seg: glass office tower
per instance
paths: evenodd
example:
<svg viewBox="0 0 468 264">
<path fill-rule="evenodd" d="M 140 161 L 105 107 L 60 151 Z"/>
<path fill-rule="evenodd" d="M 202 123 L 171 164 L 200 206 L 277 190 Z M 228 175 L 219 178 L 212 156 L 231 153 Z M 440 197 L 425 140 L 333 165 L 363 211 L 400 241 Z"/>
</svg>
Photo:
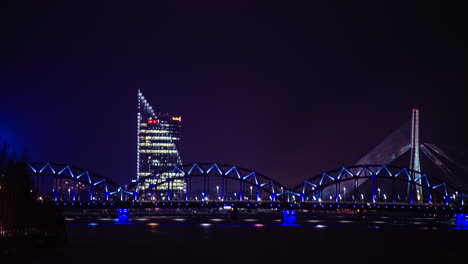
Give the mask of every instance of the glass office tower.
<svg viewBox="0 0 468 264">
<path fill-rule="evenodd" d="M 179 151 L 180 145 L 181 117 L 172 115 L 165 113 L 156 113 L 140 91 L 138 91 L 137 136 L 137 177 L 138 179 L 152 175 L 157 175 L 157 178 L 150 177 L 144 184 L 140 185 L 141 190 L 147 188 L 152 184 L 157 184 L 163 182 L 172 177 L 183 177 L 181 173 L 173 173 L 171 169 L 182 164 Z M 185 182 L 181 180 L 175 180 L 171 182 L 170 189 L 175 192 L 174 195 L 185 193 Z M 156 187 L 157 190 L 165 190 L 169 187 L 165 183 Z"/>
</svg>

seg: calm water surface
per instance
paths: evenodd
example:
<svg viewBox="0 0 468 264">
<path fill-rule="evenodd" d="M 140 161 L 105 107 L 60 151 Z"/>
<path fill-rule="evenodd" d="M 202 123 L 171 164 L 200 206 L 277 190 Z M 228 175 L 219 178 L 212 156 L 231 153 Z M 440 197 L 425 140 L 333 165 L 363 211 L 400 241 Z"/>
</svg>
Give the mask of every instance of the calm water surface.
<svg viewBox="0 0 468 264">
<path fill-rule="evenodd" d="M 416 222 L 410 227 L 385 225 L 385 219 L 376 220 L 371 224 L 363 225 L 344 220 L 325 222 L 319 219 L 312 219 L 304 222 L 297 226 L 282 226 L 277 220 L 263 221 L 253 218 L 247 218 L 235 223 L 230 223 L 224 219 L 209 218 L 198 221 L 175 217 L 170 219 L 137 218 L 128 224 L 118 224 L 112 218 L 90 219 L 83 221 L 68 219 L 68 243 L 62 247 L 56 247 L 22 259 L 28 263 L 95 263 L 99 262 L 120 263 L 214 263 L 435 263 L 468 263 L 468 230 L 458 230 L 451 227 L 435 227 Z"/>
</svg>

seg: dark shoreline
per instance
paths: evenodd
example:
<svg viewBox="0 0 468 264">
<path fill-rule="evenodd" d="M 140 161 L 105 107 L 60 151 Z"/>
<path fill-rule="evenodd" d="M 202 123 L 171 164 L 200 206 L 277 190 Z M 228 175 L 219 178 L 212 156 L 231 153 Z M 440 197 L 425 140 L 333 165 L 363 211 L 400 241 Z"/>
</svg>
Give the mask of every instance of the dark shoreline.
<svg viewBox="0 0 468 264">
<path fill-rule="evenodd" d="M 8 235 L 4 237 L 0 237 L 0 257 L 9 256 L 14 256 L 34 254 L 38 254 L 53 248 L 62 247 L 66 245 L 68 241 L 68 235 L 65 227 L 54 231 L 49 230 L 47 231 L 38 231 L 40 230 L 21 232 L 13 232 Z"/>
</svg>

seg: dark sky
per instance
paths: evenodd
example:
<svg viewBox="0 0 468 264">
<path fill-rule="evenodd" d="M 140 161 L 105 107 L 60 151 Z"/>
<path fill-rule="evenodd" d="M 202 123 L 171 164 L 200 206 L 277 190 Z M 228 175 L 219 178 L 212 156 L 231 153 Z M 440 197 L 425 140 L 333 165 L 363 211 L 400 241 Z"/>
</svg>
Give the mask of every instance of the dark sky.
<svg viewBox="0 0 468 264">
<path fill-rule="evenodd" d="M 318 5 L 302 4 L 293 5 L 286 1 L 278 5 L 267 2 L 261 4 L 219 1 L 198 4 L 173 1 L 152 1 L 160 4 L 137 4 L 132 1 L 85 4 L 81 1 L 30 1 L 3 9 L 1 56 L 0 136 L 9 141 L 14 150 L 28 149 L 31 160 L 68 163 L 98 172 L 124 185 L 136 175 L 136 93 L 139 88 L 157 111 L 182 115 L 182 159 L 184 163 L 210 161 L 232 164 L 255 170 L 290 186 L 326 170 L 352 164 L 410 118 L 412 106 L 418 105 L 421 110 L 422 138 L 452 150 L 453 155 L 465 156 L 468 143 L 466 81 L 467 77 L 466 8 L 456 2 L 371 1 L 367 3 L 355 1 L 329 2 Z"/>
</svg>

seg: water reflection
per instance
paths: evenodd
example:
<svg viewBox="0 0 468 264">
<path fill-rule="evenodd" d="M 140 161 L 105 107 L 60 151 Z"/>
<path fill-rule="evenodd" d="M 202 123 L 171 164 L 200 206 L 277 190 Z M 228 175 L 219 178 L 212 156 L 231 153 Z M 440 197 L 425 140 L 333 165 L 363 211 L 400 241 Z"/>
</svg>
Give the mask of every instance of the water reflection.
<svg viewBox="0 0 468 264">
<path fill-rule="evenodd" d="M 157 233 L 158 231 L 157 227 L 160 225 L 158 223 L 154 223 L 152 222 L 150 223 L 145 224 L 149 227 L 149 228 L 148 232 L 153 233 Z"/>
<path fill-rule="evenodd" d="M 113 218 L 99 218 L 96 220 L 105 221 L 117 221 L 117 219 Z"/>
</svg>

